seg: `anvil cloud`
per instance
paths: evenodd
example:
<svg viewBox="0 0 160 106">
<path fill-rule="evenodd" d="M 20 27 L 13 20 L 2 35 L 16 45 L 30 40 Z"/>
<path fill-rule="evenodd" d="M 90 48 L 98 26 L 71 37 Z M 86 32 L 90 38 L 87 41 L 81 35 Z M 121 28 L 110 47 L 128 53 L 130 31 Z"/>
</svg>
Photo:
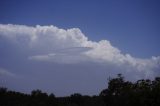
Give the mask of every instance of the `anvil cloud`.
<svg viewBox="0 0 160 106">
<path fill-rule="evenodd" d="M 160 75 L 160 56 L 151 56 L 153 57 L 147 59 L 137 58 L 130 55 L 129 53 L 125 54 L 121 53 L 121 50 L 113 46 L 112 45 L 109 40 L 102 40 L 98 42 L 89 40 L 86 35 L 85 36 L 79 28 L 63 29 L 61 29 L 57 27 L 52 25 L 48 26 L 42 26 L 38 25 L 34 27 L 32 26 L 21 25 L 5 24 L 0 24 L 0 38 L 4 40 L 3 41 L 14 45 L 14 48 L 17 53 L 19 48 L 21 51 L 25 50 L 25 54 L 24 58 L 28 61 L 37 62 L 42 62 L 52 64 L 58 63 L 56 64 L 66 65 L 71 66 L 69 65 L 88 64 L 92 67 L 92 63 L 94 64 L 98 64 L 97 70 L 99 69 L 98 67 L 102 67 L 110 70 L 110 71 L 105 73 L 109 73 L 116 70 L 119 70 L 113 73 L 124 73 L 128 75 L 132 75 L 132 77 L 137 78 L 153 78 L 156 76 Z M 24 53 L 24 52 L 19 52 L 19 55 L 23 57 Z M 0 72 L 4 73 L 4 71 Z M 5 73 L 9 73 L 8 71 Z M 0 50 L 3 51 L 3 49 Z M 100 70 L 99 73 L 101 73 Z"/>
</svg>

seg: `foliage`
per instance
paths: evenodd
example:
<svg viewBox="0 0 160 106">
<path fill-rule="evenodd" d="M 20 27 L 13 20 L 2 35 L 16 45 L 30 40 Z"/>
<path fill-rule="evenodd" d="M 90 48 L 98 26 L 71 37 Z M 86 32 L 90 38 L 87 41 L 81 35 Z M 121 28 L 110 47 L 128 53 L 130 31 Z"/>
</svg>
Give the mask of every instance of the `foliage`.
<svg viewBox="0 0 160 106">
<path fill-rule="evenodd" d="M 160 106 L 160 77 L 156 78 L 152 81 L 148 79 L 144 80 L 144 79 L 136 81 L 136 82 L 125 81 L 123 76 L 120 74 L 118 74 L 117 78 L 115 78 L 109 79 L 108 84 L 108 88 L 101 91 L 100 95 L 98 96 L 88 96 L 82 95 L 78 93 L 75 93 L 67 97 L 56 97 L 52 92 L 49 96 L 48 94 L 37 89 L 32 91 L 31 94 L 26 94 L 18 92 L 7 90 L 6 88 L 0 87 L 0 106 Z"/>
<path fill-rule="evenodd" d="M 156 79 L 152 81 L 148 79 L 144 80 L 144 79 L 138 81 L 134 83 L 127 81 L 125 81 L 121 74 L 118 74 L 118 77 L 113 79 L 110 79 L 108 84 L 108 88 L 103 90 L 100 94 L 100 95 L 103 99 L 104 100 L 106 105 L 109 106 L 138 106 L 136 105 L 143 106 L 160 106 L 160 77 L 154 78 Z"/>
</svg>

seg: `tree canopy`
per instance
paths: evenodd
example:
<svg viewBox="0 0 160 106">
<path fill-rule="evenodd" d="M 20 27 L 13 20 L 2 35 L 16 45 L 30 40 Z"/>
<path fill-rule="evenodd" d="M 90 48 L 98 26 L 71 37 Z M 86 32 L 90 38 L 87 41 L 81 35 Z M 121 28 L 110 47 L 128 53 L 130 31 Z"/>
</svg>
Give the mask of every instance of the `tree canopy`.
<svg viewBox="0 0 160 106">
<path fill-rule="evenodd" d="M 57 97 L 52 93 L 48 95 L 48 94 L 38 89 L 31 92 L 31 94 L 26 94 L 14 91 L 7 90 L 7 88 L 1 87 L 0 88 L 0 106 L 160 106 L 160 77 L 156 77 L 154 80 L 146 79 L 139 80 L 135 82 L 126 81 L 122 75 L 118 74 L 116 78 L 110 78 L 108 82 L 108 87 L 100 92 L 100 94 L 96 96 L 92 96 L 82 95 L 79 93 L 74 93 L 67 97 Z"/>
</svg>

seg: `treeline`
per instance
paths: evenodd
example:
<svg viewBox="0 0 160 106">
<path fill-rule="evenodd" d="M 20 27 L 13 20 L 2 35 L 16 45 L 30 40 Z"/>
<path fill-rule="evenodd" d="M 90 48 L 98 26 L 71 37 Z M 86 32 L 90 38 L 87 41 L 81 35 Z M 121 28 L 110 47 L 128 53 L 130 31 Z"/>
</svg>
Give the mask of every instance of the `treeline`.
<svg viewBox="0 0 160 106">
<path fill-rule="evenodd" d="M 57 97 L 56 98 L 54 94 L 48 94 L 39 90 L 33 90 L 30 94 L 26 94 L 18 92 L 7 90 L 6 88 L 0 87 L 0 106 L 160 106 L 160 77 L 157 77 L 152 81 L 148 79 L 144 80 L 144 79 L 136 81 L 136 82 L 125 81 L 122 75 L 118 74 L 119 75 L 115 78 L 109 79 L 108 84 L 108 88 L 102 90 L 100 94 L 96 96 L 85 96 L 78 93 L 73 94 L 67 97 Z"/>
<path fill-rule="evenodd" d="M 133 83 L 129 81 L 125 81 L 122 75 L 120 74 L 118 74 L 117 78 L 111 79 L 110 79 L 108 84 L 108 88 L 103 90 L 100 94 L 100 95 L 103 99 L 103 100 L 107 106 L 160 106 L 160 77 L 157 77 L 152 81 L 148 79 L 144 80 L 144 79 L 136 81 L 137 82 Z"/>
</svg>

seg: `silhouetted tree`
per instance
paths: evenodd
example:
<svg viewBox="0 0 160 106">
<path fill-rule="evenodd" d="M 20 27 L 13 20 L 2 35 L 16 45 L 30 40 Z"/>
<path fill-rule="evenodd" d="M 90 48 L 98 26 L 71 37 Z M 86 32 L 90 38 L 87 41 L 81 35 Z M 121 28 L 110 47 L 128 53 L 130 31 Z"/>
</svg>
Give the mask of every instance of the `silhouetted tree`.
<svg viewBox="0 0 160 106">
<path fill-rule="evenodd" d="M 118 74 L 117 78 L 110 79 L 108 83 L 108 88 L 101 91 L 100 95 L 103 99 L 105 102 L 107 106 L 133 106 L 137 105 L 144 106 L 156 106 L 160 105 L 160 78 L 158 77 L 153 81 L 152 81 L 148 79 L 144 80 L 144 79 L 138 81 L 134 83 L 127 81 L 125 81 L 121 74 Z"/>
<path fill-rule="evenodd" d="M 83 102 L 83 98 L 82 95 L 78 93 L 75 93 L 70 96 L 72 103 L 74 103 L 78 105 L 79 106 L 81 105 L 79 104 L 83 104 L 84 100 Z"/>
<path fill-rule="evenodd" d="M 125 81 L 123 76 L 119 73 L 116 78 L 110 78 L 108 82 L 108 86 L 106 89 L 102 90 L 99 96 L 84 96 L 78 93 L 75 93 L 70 96 L 66 97 L 56 97 L 52 92 L 48 97 L 48 94 L 39 90 L 33 90 L 30 94 L 26 94 L 18 92 L 7 90 L 7 88 L 1 87 L 0 88 L 0 106 L 160 106 L 160 77 L 156 77 L 152 82 L 150 79 L 145 79 L 139 80 L 135 82 Z"/>
</svg>

